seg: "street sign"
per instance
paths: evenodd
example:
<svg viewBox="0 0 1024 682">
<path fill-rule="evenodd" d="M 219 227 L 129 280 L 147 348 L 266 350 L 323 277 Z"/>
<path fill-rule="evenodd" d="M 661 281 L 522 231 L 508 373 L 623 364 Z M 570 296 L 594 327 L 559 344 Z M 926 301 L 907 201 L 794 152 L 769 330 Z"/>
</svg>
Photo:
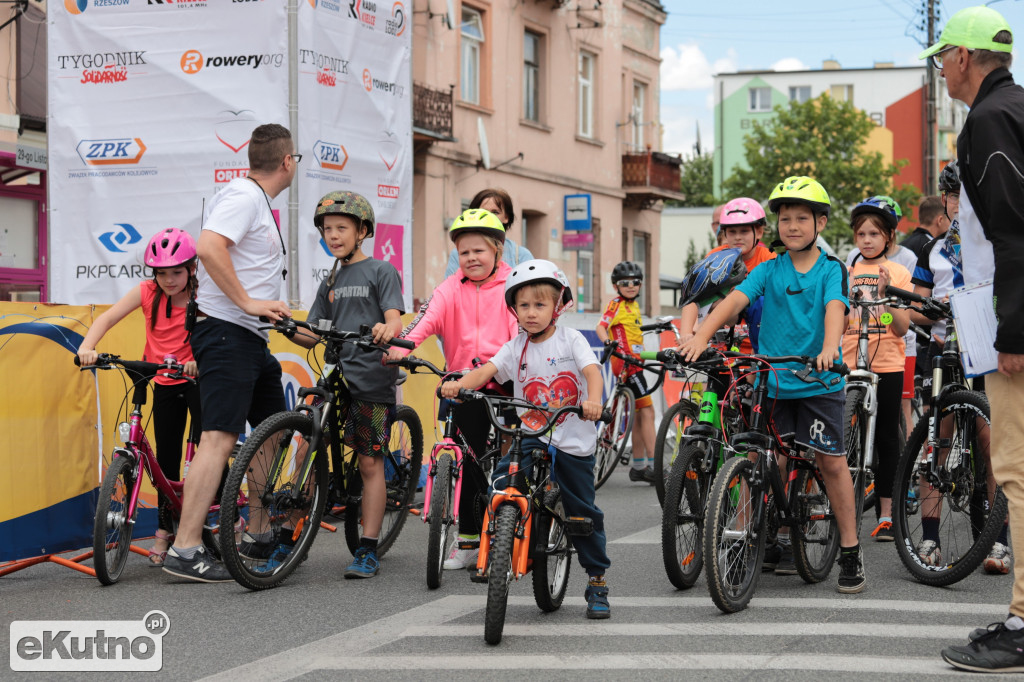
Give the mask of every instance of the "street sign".
<svg viewBox="0 0 1024 682">
<path fill-rule="evenodd" d="M 565 195 L 564 200 L 564 229 L 567 231 L 589 231 L 592 229 L 591 210 L 591 195 L 587 194 L 578 194 L 574 195 Z"/>
</svg>

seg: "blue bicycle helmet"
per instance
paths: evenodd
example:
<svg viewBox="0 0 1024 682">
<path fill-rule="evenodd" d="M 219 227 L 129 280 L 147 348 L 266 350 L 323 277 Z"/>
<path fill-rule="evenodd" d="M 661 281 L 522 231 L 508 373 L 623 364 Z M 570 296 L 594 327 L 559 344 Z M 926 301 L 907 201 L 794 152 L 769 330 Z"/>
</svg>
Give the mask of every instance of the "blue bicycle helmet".
<svg viewBox="0 0 1024 682">
<path fill-rule="evenodd" d="M 868 214 L 880 217 L 890 233 L 895 231 L 902 217 L 901 207 L 890 197 L 882 195 L 876 195 L 868 198 L 857 204 L 851 211 L 851 223 L 855 223 L 860 215 Z"/>
<path fill-rule="evenodd" d="M 691 303 L 702 305 L 730 290 L 745 279 L 747 271 L 739 249 L 729 248 L 712 253 L 694 265 L 684 278 L 681 285 L 682 293 L 682 307 Z"/>
</svg>

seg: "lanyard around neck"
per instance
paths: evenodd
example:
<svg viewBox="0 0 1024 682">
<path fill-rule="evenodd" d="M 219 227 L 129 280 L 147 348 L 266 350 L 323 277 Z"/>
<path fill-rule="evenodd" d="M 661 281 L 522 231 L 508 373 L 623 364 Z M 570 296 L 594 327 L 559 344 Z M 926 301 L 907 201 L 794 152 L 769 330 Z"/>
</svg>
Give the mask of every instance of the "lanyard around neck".
<svg viewBox="0 0 1024 682">
<path fill-rule="evenodd" d="M 274 220 L 278 233 L 284 259 L 286 261 L 287 253 L 286 248 L 284 243 L 280 225 L 270 203 L 269 197 L 266 192 L 258 181 L 250 176 L 246 177 L 259 187 L 264 197 L 271 215 Z M 286 279 L 287 271 L 286 267 L 282 269 L 282 278 Z"/>
</svg>

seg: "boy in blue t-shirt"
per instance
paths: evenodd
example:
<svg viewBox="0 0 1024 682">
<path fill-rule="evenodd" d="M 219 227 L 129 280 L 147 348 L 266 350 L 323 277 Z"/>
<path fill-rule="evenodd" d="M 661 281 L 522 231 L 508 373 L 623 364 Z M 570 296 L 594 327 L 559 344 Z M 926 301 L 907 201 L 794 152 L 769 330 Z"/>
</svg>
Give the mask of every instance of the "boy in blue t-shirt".
<svg viewBox="0 0 1024 682">
<path fill-rule="evenodd" d="M 765 299 L 759 339 L 760 351 L 767 355 L 802 355 L 816 357 L 817 376 L 826 382 L 828 389 L 817 383 L 805 383 L 788 371 L 769 372 L 769 393 L 775 400 L 772 418 L 779 433 L 795 432 L 795 442 L 813 451 L 838 523 L 840 538 L 838 592 L 860 593 L 866 584 L 857 533 L 852 481 L 846 461 L 843 436 L 844 382 L 830 383 L 835 376 L 824 371 L 841 358 L 841 344 L 848 310 L 847 274 L 842 262 L 825 254 L 815 244 L 818 233 L 825 229 L 831 202 L 825 189 L 810 177 L 793 176 L 780 183 L 771 194 L 768 208 L 778 215 L 778 236 L 787 249 L 785 254 L 756 268 L 708 317 L 682 349 L 683 356 L 692 361 L 702 353 L 714 332 L 761 294 Z M 796 365 L 777 365 L 797 369 Z"/>
</svg>

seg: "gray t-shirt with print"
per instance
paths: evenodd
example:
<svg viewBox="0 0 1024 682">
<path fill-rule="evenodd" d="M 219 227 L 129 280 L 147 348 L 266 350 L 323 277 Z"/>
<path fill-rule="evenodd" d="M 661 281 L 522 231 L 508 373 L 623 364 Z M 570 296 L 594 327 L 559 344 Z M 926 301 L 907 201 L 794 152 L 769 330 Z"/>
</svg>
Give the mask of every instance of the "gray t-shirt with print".
<svg viewBox="0 0 1024 682">
<path fill-rule="evenodd" d="M 336 330 L 357 331 L 362 323 L 371 327 L 385 320 L 384 312 L 391 309 L 405 313 L 400 278 L 394 265 L 372 258 L 339 267 L 333 284 L 329 289 L 326 278 L 320 286 L 308 316 L 310 323 L 315 325 L 318 319 L 331 319 Z M 392 403 L 396 401 L 395 383 L 398 375 L 398 367 L 382 366 L 383 352 L 367 352 L 350 343 L 342 345 L 341 364 L 344 375 L 354 398 L 373 402 Z"/>
</svg>

